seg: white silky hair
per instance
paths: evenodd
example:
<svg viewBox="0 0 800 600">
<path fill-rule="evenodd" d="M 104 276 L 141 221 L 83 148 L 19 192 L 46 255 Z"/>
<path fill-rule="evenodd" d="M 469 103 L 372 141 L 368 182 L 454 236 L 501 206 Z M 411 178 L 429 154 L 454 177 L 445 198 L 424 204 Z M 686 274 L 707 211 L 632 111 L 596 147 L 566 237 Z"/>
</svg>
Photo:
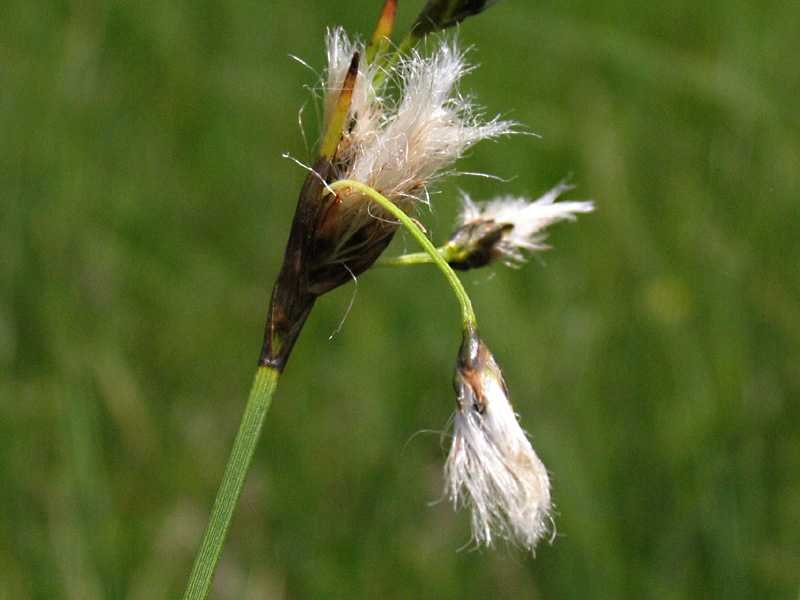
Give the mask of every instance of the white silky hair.
<svg viewBox="0 0 800 600">
<path fill-rule="evenodd" d="M 458 81 L 470 69 L 454 41 L 440 40 L 430 54 L 424 55 L 414 49 L 394 63 L 388 62 L 388 73 L 371 64 L 359 66 L 344 135 L 339 147 L 337 158 L 340 179 L 352 179 L 363 183 L 378 191 L 408 213 L 423 195 L 425 186 L 446 172 L 463 153 L 478 141 L 512 133 L 514 123 L 496 118 L 487 121 L 481 118 L 479 109 L 458 92 Z M 328 32 L 328 66 L 323 83 L 325 122 L 330 119 L 354 52 L 365 50 L 362 43 L 349 40 L 344 31 L 338 28 Z M 388 77 L 392 84 L 386 88 L 397 92 L 378 97 L 375 81 L 379 77 Z M 353 194 L 352 203 L 364 203 L 359 194 Z"/>
<path fill-rule="evenodd" d="M 576 220 L 577 214 L 590 212 L 595 208 L 591 201 L 555 201 L 565 192 L 575 187 L 566 183 L 561 183 L 533 202 L 523 197 L 505 196 L 485 202 L 475 202 L 465 193 L 462 198 L 462 211 L 457 219 L 457 227 L 480 221 L 492 221 L 498 224 L 510 224 L 514 226 L 498 242 L 495 247 L 507 259 L 521 262 L 525 259 L 520 249 L 535 251 L 549 248 L 543 243 L 547 235 L 544 230 L 550 225 L 565 220 Z"/>
<path fill-rule="evenodd" d="M 499 369 L 491 358 L 491 365 L 480 373 L 477 380 L 472 379 L 476 386 L 465 384 L 462 388 L 454 421 L 454 434 L 451 448 L 445 467 L 448 495 L 456 507 L 469 506 L 472 512 L 472 535 L 475 542 L 490 546 L 498 536 L 532 551 L 539 540 L 551 530 L 551 515 L 550 484 L 546 469 L 534 451 L 512 408 Z"/>
</svg>

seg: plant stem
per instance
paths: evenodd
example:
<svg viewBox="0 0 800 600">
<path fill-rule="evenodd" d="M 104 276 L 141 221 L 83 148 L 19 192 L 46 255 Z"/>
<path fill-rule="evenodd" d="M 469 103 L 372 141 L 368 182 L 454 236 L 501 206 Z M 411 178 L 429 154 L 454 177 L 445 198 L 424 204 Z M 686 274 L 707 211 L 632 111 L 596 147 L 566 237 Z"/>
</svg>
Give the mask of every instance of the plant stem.
<svg viewBox="0 0 800 600">
<path fill-rule="evenodd" d="M 393 257 L 378 259 L 373 266 L 380 267 L 390 267 L 423 264 L 430 264 L 435 261 L 428 252 L 423 252 L 419 253 L 411 253 Z M 439 254 L 444 261 L 450 264 L 457 255 L 452 244 L 449 243 L 441 247 L 436 248 Z"/>
<path fill-rule="evenodd" d="M 419 226 L 412 219 L 385 197 L 372 188 L 360 182 L 352 180 L 341 180 L 333 183 L 328 186 L 334 193 L 338 190 L 349 188 L 359 191 L 384 208 L 402 223 L 419 243 L 445 276 L 454 292 L 461 307 L 463 328 L 476 327 L 476 317 L 470 300 L 462 284 L 454 271 L 433 244 L 425 235 Z"/>
<path fill-rule="evenodd" d="M 422 252 L 418 253 L 411 253 L 393 257 L 379 259 L 374 263 L 374 267 L 390 267 L 423 264 L 430 264 L 434 262 L 430 255 L 426 252 Z"/>
<path fill-rule="evenodd" d="M 203 600 L 207 597 L 219 560 L 229 525 L 241 494 L 254 453 L 260 437 L 261 430 L 275 390 L 280 372 L 272 367 L 260 366 L 257 370 L 241 422 L 212 510 L 189 580 L 183 600 Z"/>
</svg>

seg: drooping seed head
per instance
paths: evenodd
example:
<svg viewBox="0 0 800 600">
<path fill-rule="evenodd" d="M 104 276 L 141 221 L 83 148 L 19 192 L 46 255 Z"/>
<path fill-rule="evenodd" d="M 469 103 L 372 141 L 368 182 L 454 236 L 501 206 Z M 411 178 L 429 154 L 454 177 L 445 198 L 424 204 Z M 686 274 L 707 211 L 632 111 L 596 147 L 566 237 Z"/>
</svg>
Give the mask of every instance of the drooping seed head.
<svg viewBox="0 0 800 600">
<path fill-rule="evenodd" d="M 505 538 L 532 551 L 540 539 L 548 533 L 551 520 L 550 484 L 546 470 L 519 424 L 510 402 L 502 373 L 491 353 L 474 330 L 465 335 L 454 379 L 457 402 L 453 439 L 446 465 L 447 492 L 456 507 L 469 506 L 472 512 L 472 534 L 475 542 L 491 545 L 496 537 Z"/>
</svg>

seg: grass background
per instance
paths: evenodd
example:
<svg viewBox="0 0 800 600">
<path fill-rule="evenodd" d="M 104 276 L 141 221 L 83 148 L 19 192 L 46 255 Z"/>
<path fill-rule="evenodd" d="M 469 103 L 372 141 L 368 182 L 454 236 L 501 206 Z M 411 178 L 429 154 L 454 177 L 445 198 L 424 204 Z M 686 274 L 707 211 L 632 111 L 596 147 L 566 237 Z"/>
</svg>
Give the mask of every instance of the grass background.
<svg viewBox="0 0 800 600">
<path fill-rule="evenodd" d="M 486 339 L 504 368 L 516 408 L 552 476 L 558 536 L 531 557 L 501 544 L 495 551 L 458 551 L 468 540 L 468 515 L 439 502 L 446 445 L 440 435 L 455 405 L 450 383 L 459 337 L 457 305 L 433 267 L 375 271 L 360 277 L 353 309 L 333 339 L 355 291 L 348 285 L 318 302 L 282 379 L 218 572 L 212 596 L 219 599 L 486 598 L 674 599 L 797 598 L 800 576 L 800 193 L 800 5 L 791 0 L 506 1 L 463 25 L 459 35 L 480 65 L 463 84 L 488 110 L 522 122 L 542 137 L 522 136 L 478 146 L 458 167 L 499 175 L 508 183 L 463 176 L 441 186 L 432 211 L 418 214 L 438 243 L 448 235 L 459 187 L 482 199 L 498 193 L 538 195 L 568 175 L 580 186 L 569 197 L 596 200 L 597 212 L 553 229 L 553 249 L 520 270 L 501 268 L 465 277 Z M 379 11 L 378 1 L 4 1 L 0 6 L 0 599 L 175 598 L 182 592 L 242 410 L 259 351 L 269 296 L 304 172 L 281 153 L 309 160 L 296 118 L 304 102 L 308 137 L 317 136 L 309 91 L 317 76 L 288 56 L 293 54 L 322 70 L 324 28 L 337 24 L 368 36 Z M 420 2 L 400 2 L 399 27 L 408 26 Z M 401 236 L 389 252 L 417 249 Z"/>
</svg>

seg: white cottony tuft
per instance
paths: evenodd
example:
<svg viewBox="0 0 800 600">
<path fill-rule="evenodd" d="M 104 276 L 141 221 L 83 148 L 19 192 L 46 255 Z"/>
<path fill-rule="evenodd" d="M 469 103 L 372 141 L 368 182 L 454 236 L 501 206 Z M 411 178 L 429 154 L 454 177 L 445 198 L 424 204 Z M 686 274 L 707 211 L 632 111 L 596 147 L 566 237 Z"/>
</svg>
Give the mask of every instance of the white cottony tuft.
<svg viewBox="0 0 800 600">
<path fill-rule="evenodd" d="M 457 397 L 457 407 L 452 445 L 446 464 L 447 492 L 456 507 L 469 506 L 472 511 L 472 534 L 476 542 L 490 545 L 496 537 L 506 538 L 532 551 L 540 539 L 548 533 L 552 521 L 549 479 L 546 470 L 520 426 L 510 403 L 502 374 L 489 350 L 476 334 L 465 337 L 454 381 Z"/>
<path fill-rule="evenodd" d="M 489 223 L 503 228 L 503 232 L 491 248 L 492 258 L 506 261 L 507 263 L 524 262 L 523 249 L 531 251 L 547 249 L 543 242 L 546 237 L 545 227 L 563 220 L 574 220 L 577 214 L 591 212 L 594 208 L 593 203 L 588 201 L 556 201 L 559 196 L 574 187 L 568 184 L 562 183 L 552 189 L 540 198 L 532 202 L 525 198 L 508 196 L 481 203 L 474 202 L 465 194 L 463 200 L 463 209 L 457 221 L 459 231 L 466 227 L 474 232 L 476 225 Z"/>
<path fill-rule="evenodd" d="M 459 94 L 457 87 L 460 78 L 469 68 L 454 42 L 442 41 L 429 55 L 424 56 L 415 50 L 386 67 L 387 71 L 370 64 L 360 65 L 343 137 L 336 154 L 337 179 L 352 179 L 370 186 L 408 212 L 425 193 L 424 187 L 448 169 L 466 150 L 479 141 L 511 133 L 514 123 L 495 118 L 488 121 L 481 119 L 480 112 L 470 101 Z M 363 45 L 349 40 L 340 28 L 328 34 L 328 67 L 323 85 L 326 125 L 332 114 L 354 51 L 363 51 Z M 355 192 L 352 198 L 340 197 L 343 202 L 363 203 L 365 199 Z M 391 83 L 387 89 L 397 93 L 383 94 L 384 87 L 377 82 L 388 79 Z"/>
</svg>

